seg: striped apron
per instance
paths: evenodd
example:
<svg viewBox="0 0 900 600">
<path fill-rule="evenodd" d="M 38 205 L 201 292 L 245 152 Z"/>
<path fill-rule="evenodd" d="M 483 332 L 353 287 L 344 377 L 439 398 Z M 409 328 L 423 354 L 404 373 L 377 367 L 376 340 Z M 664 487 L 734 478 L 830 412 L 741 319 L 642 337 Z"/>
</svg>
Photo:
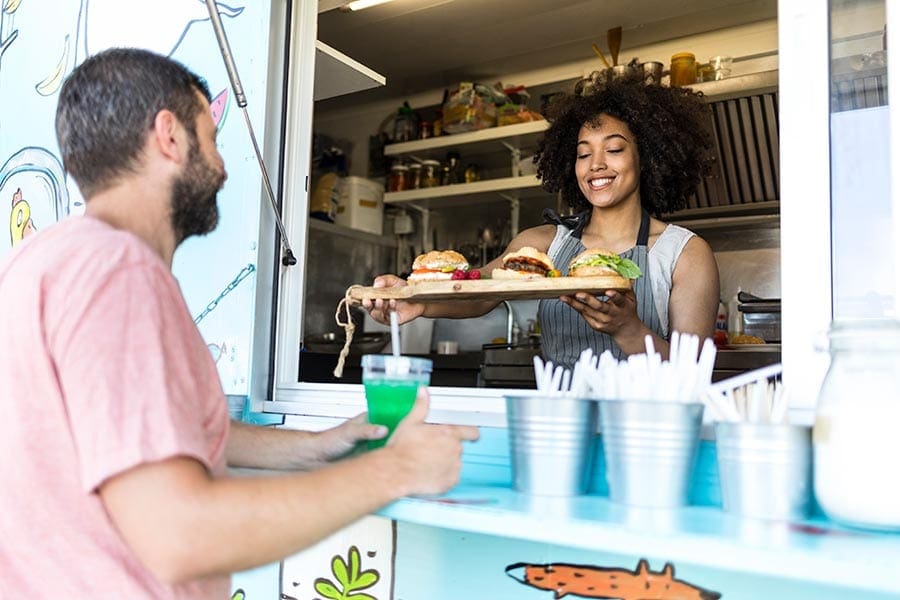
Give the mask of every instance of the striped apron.
<svg viewBox="0 0 900 600">
<path fill-rule="evenodd" d="M 544 359 L 571 370 L 583 350 L 590 348 L 598 355 L 609 349 L 617 359 L 624 359 L 624 354 L 610 335 L 593 330 L 577 311 L 557 299 L 546 299 L 539 302 L 538 315 L 542 333 L 542 354 Z M 635 246 L 619 255 L 635 262 L 644 274 L 632 283 L 637 302 L 637 314 L 641 321 L 659 336 L 666 337 L 653 299 L 653 290 L 650 284 L 648 250 L 650 215 L 644 210 Z M 586 212 L 570 217 L 561 217 L 549 209 L 544 211 L 544 220 L 557 225 L 557 233 L 547 253 L 563 276 L 567 275 L 569 262 L 579 253 L 586 249 L 581 240 L 581 235 L 590 218 L 590 213 Z"/>
</svg>

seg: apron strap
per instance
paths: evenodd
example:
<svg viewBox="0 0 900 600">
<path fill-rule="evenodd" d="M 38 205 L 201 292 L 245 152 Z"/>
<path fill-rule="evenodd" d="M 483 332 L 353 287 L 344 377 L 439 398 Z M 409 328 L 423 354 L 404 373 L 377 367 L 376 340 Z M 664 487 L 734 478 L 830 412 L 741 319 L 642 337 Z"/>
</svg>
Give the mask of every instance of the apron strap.
<svg viewBox="0 0 900 600">
<path fill-rule="evenodd" d="M 570 236 L 580 240 L 583 231 L 590 219 L 590 211 L 586 211 L 573 215 L 560 216 L 557 212 L 550 208 L 545 208 L 542 213 L 542 218 L 545 223 L 553 224 L 558 226 L 561 225 L 570 230 Z"/>
<path fill-rule="evenodd" d="M 650 215 L 646 210 L 642 210 L 641 222 L 636 242 L 636 246 L 647 246 L 649 241 L 650 219 Z"/>
</svg>

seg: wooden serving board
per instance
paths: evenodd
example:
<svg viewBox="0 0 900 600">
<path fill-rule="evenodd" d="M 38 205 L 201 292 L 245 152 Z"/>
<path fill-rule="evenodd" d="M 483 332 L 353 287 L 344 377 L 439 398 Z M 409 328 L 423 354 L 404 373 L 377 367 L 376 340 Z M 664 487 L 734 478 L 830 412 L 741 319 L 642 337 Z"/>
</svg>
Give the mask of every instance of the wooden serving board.
<svg viewBox="0 0 900 600">
<path fill-rule="evenodd" d="M 416 302 L 434 302 L 450 300 L 510 300 L 555 298 L 580 292 L 586 292 L 600 295 L 606 290 L 630 290 L 632 286 L 631 280 L 617 276 L 604 276 L 600 277 L 569 277 L 547 278 L 532 280 L 455 280 L 411 283 L 405 286 L 389 288 L 355 287 L 350 289 L 350 298 L 359 304 L 362 300 L 389 299 L 404 300 Z"/>
</svg>

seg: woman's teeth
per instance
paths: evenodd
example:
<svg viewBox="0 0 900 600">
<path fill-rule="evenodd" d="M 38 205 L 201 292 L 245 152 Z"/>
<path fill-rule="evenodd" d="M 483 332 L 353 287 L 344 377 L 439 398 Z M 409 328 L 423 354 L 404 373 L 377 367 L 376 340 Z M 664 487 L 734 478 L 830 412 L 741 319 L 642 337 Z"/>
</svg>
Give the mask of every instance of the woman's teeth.
<svg viewBox="0 0 900 600">
<path fill-rule="evenodd" d="M 597 178 L 589 180 L 589 184 L 592 189 L 600 189 L 608 185 L 614 180 L 611 176 L 606 178 Z"/>
</svg>

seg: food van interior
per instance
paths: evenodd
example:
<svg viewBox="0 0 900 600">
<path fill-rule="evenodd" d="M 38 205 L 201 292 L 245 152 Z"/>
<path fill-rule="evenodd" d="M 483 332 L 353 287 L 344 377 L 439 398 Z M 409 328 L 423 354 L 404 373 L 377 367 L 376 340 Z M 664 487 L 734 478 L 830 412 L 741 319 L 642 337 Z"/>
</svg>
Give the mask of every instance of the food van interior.
<svg viewBox="0 0 900 600">
<path fill-rule="evenodd" d="M 582 75 L 602 66 L 591 45 L 607 50 L 606 30 L 622 24 L 621 64 L 656 44 L 673 43 L 689 52 L 695 36 L 776 20 L 777 0 L 614 1 L 610 2 L 526 0 L 512 4 L 479 0 L 427 1 L 399 0 L 354 14 L 327 9 L 336 3 L 320 2 L 318 38 L 386 76 L 387 85 L 315 102 L 314 144 L 340 147 L 349 159 L 349 174 L 378 179 L 390 161 L 370 161 L 370 137 L 390 138 L 395 110 L 407 99 L 415 110 L 430 118 L 441 105 L 442 91 L 464 81 L 518 83 L 517 76 L 528 76 L 529 109 L 540 110 L 542 98 L 573 87 L 579 77 L 559 77 L 560 65 L 580 65 Z M 710 126 L 717 142 L 713 174 L 702 183 L 689 209 L 662 218 L 685 226 L 701 235 L 713 248 L 720 269 L 721 299 L 726 305 L 742 290 L 766 299 L 780 298 L 780 268 L 777 49 L 750 56 L 735 55 L 733 80 L 698 84 L 712 105 Z M 310 219 L 307 282 L 304 322 L 304 331 L 313 335 L 335 331 L 334 308 L 349 284 L 370 282 L 377 273 L 407 271 L 414 255 L 427 247 L 459 249 L 476 264 L 499 254 L 516 231 L 538 224 L 544 207 L 564 208 L 549 194 L 513 200 L 498 193 L 493 200 L 454 198 L 420 203 L 386 205 L 384 235 L 376 235 Z M 469 369 L 464 385 L 491 385 L 490 367 L 521 367 L 518 347 L 530 353 L 539 337 L 515 340 L 505 336 L 506 311 L 502 306 L 473 323 L 445 320 L 403 328 L 404 336 L 419 337 L 403 350 L 435 357 L 438 340 L 458 341 L 459 356 L 439 358 L 450 369 Z M 765 330 L 766 344 L 726 348 L 719 353 L 714 379 L 780 361 L 780 318 L 775 305 L 744 304 L 742 314 L 749 329 Z M 842 88 L 833 90 L 835 99 L 852 107 L 883 104 L 884 86 L 877 73 L 862 73 L 854 66 Z M 484 178 L 508 176 L 510 157 L 499 145 L 463 156 L 463 162 L 476 161 Z M 301 352 L 301 381 L 328 381 L 327 365 L 334 357 L 318 359 Z M 535 317 L 536 303 L 514 303 L 517 328 L 525 332 Z M 501 338 L 511 357 L 505 363 L 496 348 L 482 349 Z M 367 317 L 362 328 L 367 331 L 386 329 Z M 720 54 L 732 54 L 724 36 Z M 436 363 L 434 381 L 440 379 L 441 364 Z M 406 234 L 411 216 L 415 231 Z"/>
</svg>

